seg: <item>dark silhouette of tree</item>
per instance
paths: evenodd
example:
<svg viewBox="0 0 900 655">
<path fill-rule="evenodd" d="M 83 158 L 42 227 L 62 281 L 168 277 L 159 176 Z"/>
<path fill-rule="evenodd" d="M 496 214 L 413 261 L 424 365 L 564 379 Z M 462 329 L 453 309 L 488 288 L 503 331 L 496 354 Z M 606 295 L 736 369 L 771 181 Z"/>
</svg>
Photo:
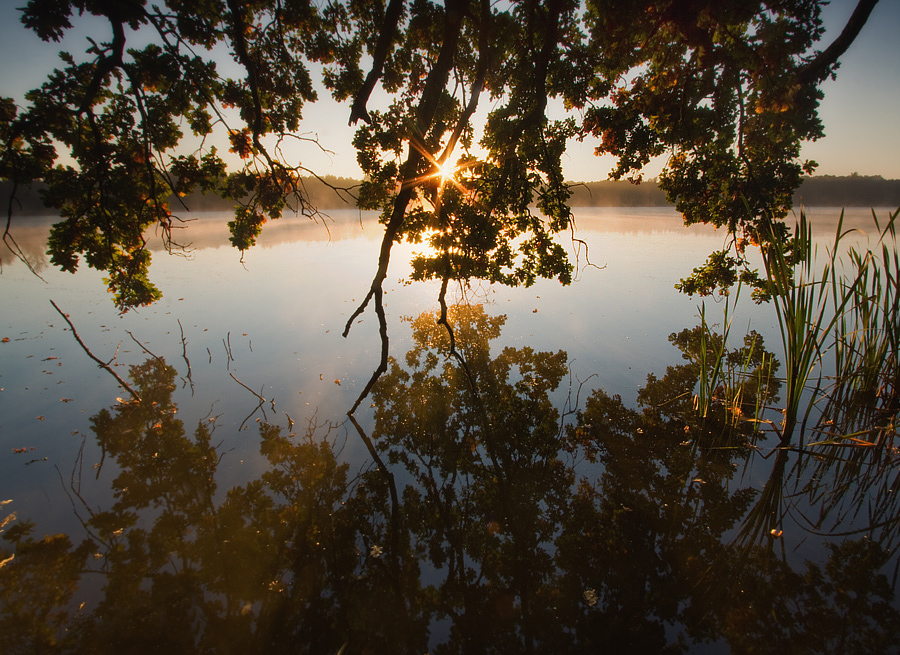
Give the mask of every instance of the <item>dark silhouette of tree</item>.
<svg viewBox="0 0 900 655">
<path fill-rule="evenodd" d="M 91 420 L 115 492 L 106 510 L 80 495 L 74 476 L 69 490 L 86 535 L 33 537 L 36 527 L 25 520 L 2 534 L 16 554 L 0 553 L 0 623 L 7 651 L 18 652 L 335 653 L 597 652 L 601 648 L 677 654 L 703 643 L 724 643 L 737 652 L 897 652 L 900 618 L 885 569 L 897 559 L 874 538 L 836 538 L 819 564 L 788 557 L 779 547 L 787 537 L 742 528 L 758 512 L 772 512 L 767 494 L 742 478 L 741 465 L 766 465 L 755 446 L 759 425 L 735 418 L 734 408 L 754 406 L 753 387 L 770 399 L 778 392 L 759 378 L 767 352 L 759 336 L 726 353 L 726 374 L 704 417 L 690 400 L 699 379 L 700 347 L 718 348 L 715 338 L 702 340 L 699 327 L 670 337 L 685 358 L 659 378 L 650 375 L 634 407 L 595 389 L 577 414 L 559 404 L 569 371 L 566 352 L 538 352 L 528 347 L 492 349 L 506 319 L 475 305 L 447 308 L 452 334 L 429 312 L 411 320 L 414 342 L 403 361 L 394 360 L 374 388 L 375 422 L 370 432 L 357 426 L 373 457 L 355 477 L 339 458 L 332 430 L 311 420 L 303 435 L 261 423 L 258 442 L 267 466 L 259 476 L 221 494 L 215 481 L 220 459 L 209 420 L 201 420 L 190 435 L 175 410 L 175 371 L 159 358 L 130 369 L 139 398 L 99 411 Z M 801 468 L 785 466 L 790 451 L 780 450 L 769 479 L 782 495 L 806 479 Z M 729 380 L 745 386 L 738 397 Z"/>
<path fill-rule="evenodd" d="M 108 273 L 108 284 L 120 309 L 151 303 L 161 293 L 149 280 L 145 230 L 155 225 L 174 249 L 179 198 L 198 190 L 218 193 L 238 203 L 230 228 L 234 245 L 242 250 L 252 246 L 264 223 L 290 207 L 315 217 L 300 176 L 315 173 L 283 155 L 285 141 L 311 141 L 302 122 L 303 107 L 317 99 L 317 77 L 337 100 L 348 100 L 350 123 L 362 122 L 354 143 L 366 179 L 359 190 L 360 207 L 381 209 L 385 232 L 376 275 L 354 318 L 373 300 L 384 333 L 382 287 L 394 242 L 431 240 L 438 254 L 417 260 L 416 275 L 421 278 L 486 280 L 527 286 L 540 276 L 571 280 L 571 265 L 556 237 L 572 226 L 561 162 L 568 138 L 597 139 L 597 151 L 617 156 L 614 178 L 635 177 L 651 157 L 671 153 L 659 183 L 689 222 L 711 222 L 755 243 L 770 238 L 769 222 L 776 221 L 775 238 L 788 238 L 783 219 L 802 174 L 816 164 L 799 160 L 799 143 L 823 136 L 817 113 L 821 82 L 834 73 L 840 56 L 856 37 L 878 0 L 862 0 L 841 35 L 819 53 L 822 1 L 627 1 L 521 0 L 499 6 L 486 0 L 392 0 L 388 3 L 209 0 L 152 4 L 142 0 L 107 2 L 29 0 L 21 21 L 46 42 L 59 41 L 83 13 L 102 19 L 84 54 L 62 52 L 60 64 L 19 108 L 10 98 L 0 101 L 0 177 L 17 187 L 41 179 L 49 185 L 43 200 L 61 214 L 49 241 L 53 264 L 71 272 L 83 261 Z M 732 280 L 745 262 L 739 252 L 713 271 L 720 279 L 687 288 L 706 292 Z M 230 172 L 212 144 L 226 142 L 244 164 Z M 489 102 L 485 126 L 477 145 L 474 115 Z M 550 101 L 561 101 L 570 113 L 560 121 L 549 118 Z M 387 108 L 370 108 L 376 85 L 388 95 Z M 56 164 L 64 153 L 72 163 Z"/>
</svg>

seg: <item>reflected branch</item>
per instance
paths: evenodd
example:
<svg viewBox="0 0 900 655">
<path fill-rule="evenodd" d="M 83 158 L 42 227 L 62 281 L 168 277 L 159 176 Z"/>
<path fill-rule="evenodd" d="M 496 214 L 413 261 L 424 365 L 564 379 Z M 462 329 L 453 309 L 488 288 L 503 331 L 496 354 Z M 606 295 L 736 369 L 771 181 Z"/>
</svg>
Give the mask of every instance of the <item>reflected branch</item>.
<svg viewBox="0 0 900 655">
<path fill-rule="evenodd" d="M 261 395 L 236 378 L 233 373 L 229 373 L 230 377 L 236 381 L 241 386 L 247 390 L 260 401 L 256 408 L 244 419 L 240 425 L 239 430 L 243 430 L 245 424 L 253 415 L 258 410 L 262 408 L 263 410 L 263 416 L 267 421 L 267 417 L 263 406 L 267 402 L 271 404 L 273 412 L 275 409 L 274 399 L 270 401 L 265 398 Z"/>
<path fill-rule="evenodd" d="M 158 361 L 163 362 L 162 358 L 157 355 L 151 351 L 133 335 L 133 333 L 127 330 L 125 331 L 131 338 L 144 352 L 152 357 Z"/>
<path fill-rule="evenodd" d="M 381 457 L 368 435 L 352 414 L 348 416 L 352 424 L 363 441 L 379 472 L 384 478 L 388 484 L 391 500 L 391 551 L 392 557 L 395 561 L 398 553 L 398 543 L 400 512 L 399 496 L 394 476 Z"/>
<path fill-rule="evenodd" d="M 349 419 L 359 435 L 376 465 L 378 474 L 384 478 L 388 485 L 391 500 L 390 523 L 390 549 L 387 557 L 391 571 L 390 584 L 402 609 L 403 615 L 402 619 L 404 624 L 408 623 L 410 611 L 406 599 L 401 572 L 400 559 L 401 514 L 400 501 L 395 479 L 393 474 L 382 459 L 368 435 L 353 415 L 349 414 Z"/>
<path fill-rule="evenodd" d="M 190 362 L 187 355 L 186 342 L 183 327 L 179 318 L 178 320 L 181 336 L 181 340 L 183 348 L 182 356 L 187 366 L 187 372 L 186 376 L 191 388 L 193 396 L 194 388 L 194 384 L 192 378 L 192 370 Z"/>
<path fill-rule="evenodd" d="M 375 299 L 375 311 L 379 321 L 379 329 L 381 341 L 381 356 L 379 364 L 347 414 L 352 418 L 353 414 L 361 403 L 368 395 L 382 374 L 388 370 L 389 341 L 386 317 L 382 302 L 383 291 L 380 285 L 376 288 L 373 288 L 369 295 L 374 295 Z M 367 303 L 367 299 L 362 306 L 357 311 L 354 317 L 360 313 Z M 351 323 L 349 321 L 343 335 L 346 337 L 348 331 Z"/>
<path fill-rule="evenodd" d="M 65 313 L 64 314 L 51 298 L 50 303 L 54 308 L 67 323 L 72 331 L 74 337 L 85 353 L 101 367 L 114 377 L 122 388 L 129 392 L 133 399 L 140 402 L 141 398 L 128 383 L 123 380 L 107 363 L 102 361 L 92 353 L 79 336 L 73 324 Z"/>
</svg>

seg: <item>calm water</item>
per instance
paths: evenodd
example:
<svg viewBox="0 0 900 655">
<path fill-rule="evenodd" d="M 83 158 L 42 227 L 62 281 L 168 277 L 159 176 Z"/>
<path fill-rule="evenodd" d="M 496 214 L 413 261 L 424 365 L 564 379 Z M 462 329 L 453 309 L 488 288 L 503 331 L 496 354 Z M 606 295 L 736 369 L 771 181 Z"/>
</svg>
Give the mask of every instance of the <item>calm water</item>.
<svg viewBox="0 0 900 655">
<path fill-rule="evenodd" d="M 381 231 L 370 215 L 336 211 L 327 226 L 286 218 L 268 225 L 257 247 L 241 257 L 228 244 L 225 216 L 202 216 L 185 230 L 186 257 L 155 251 L 150 275 L 165 295 L 156 306 L 118 316 L 97 273 L 62 274 L 45 265 L 42 222 L 12 232 L 39 269 L 42 281 L 4 253 L 0 295 L 0 521 L 7 516 L 0 552 L 0 626 L 8 652 L 307 652 L 311 653 L 610 652 L 890 652 L 900 640 L 900 614 L 896 598 L 898 513 L 893 494 L 900 459 L 890 448 L 877 462 L 856 453 L 782 451 L 746 424 L 728 430 L 721 419 L 700 420 L 690 405 L 696 380 L 690 331 L 699 324 L 698 303 L 672 288 L 724 240 L 710 229 L 682 227 L 673 212 L 656 208 L 578 210 L 578 237 L 590 244 L 589 261 L 570 288 L 545 280 L 526 290 L 477 286 L 457 291 L 453 315 L 465 369 L 447 357 L 446 336 L 434 324 L 438 286 L 407 282 L 410 246 L 397 246 L 386 286 L 392 359 L 388 373 L 350 422 L 345 415 L 379 361 L 378 326 L 371 309 L 360 317 L 345 340 L 340 334 L 374 274 Z M 750 328 L 779 359 L 773 309 L 752 306 L 747 295 L 738 307 L 730 342 L 735 349 Z M 84 353 L 49 300 L 68 314 L 84 343 L 139 392 L 138 403 Z M 812 218 L 828 238 L 839 210 L 815 209 Z M 722 304 L 706 302 L 707 320 L 721 321 Z M 868 229 L 871 214 L 860 210 L 849 217 Z"/>
</svg>

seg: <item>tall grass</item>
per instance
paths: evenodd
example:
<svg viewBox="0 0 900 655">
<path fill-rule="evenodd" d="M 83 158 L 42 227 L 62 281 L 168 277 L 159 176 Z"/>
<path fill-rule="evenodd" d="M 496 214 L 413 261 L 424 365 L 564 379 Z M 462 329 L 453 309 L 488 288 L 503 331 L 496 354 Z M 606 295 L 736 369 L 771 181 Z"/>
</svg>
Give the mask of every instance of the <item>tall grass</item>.
<svg viewBox="0 0 900 655">
<path fill-rule="evenodd" d="M 740 284 L 735 293 L 726 298 L 721 333 L 716 333 L 707 321 L 705 302 L 699 307 L 701 323 L 697 330 L 699 340 L 696 358 L 698 368 L 697 390 L 693 400 L 694 408 L 703 419 L 711 418 L 708 428 L 720 421 L 727 430 L 749 423 L 764 424 L 763 415 L 769 405 L 777 396 L 781 383 L 775 377 L 780 365 L 774 355 L 766 350 L 763 338 L 753 330 L 743 337 L 743 346 L 733 349 L 727 347 L 733 321 L 733 310 L 740 296 Z"/>
<path fill-rule="evenodd" d="M 835 313 L 839 314 L 834 329 L 832 350 L 829 354 L 827 386 L 823 388 L 817 423 L 811 430 L 814 440 L 806 445 L 816 457 L 798 459 L 797 467 L 804 472 L 805 485 L 802 490 L 810 506 L 818 508 L 818 514 L 808 519 L 813 529 L 819 531 L 842 530 L 852 522 L 864 521 L 856 532 L 869 534 L 891 553 L 900 547 L 900 494 L 896 493 L 900 480 L 900 450 L 897 446 L 897 418 L 900 407 L 900 362 L 898 356 L 900 341 L 900 266 L 895 227 L 899 209 L 882 224 L 873 211 L 877 240 L 868 248 L 850 248 L 843 259 L 844 274 L 833 273 L 830 281 Z"/>
<path fill-rule="evenodd" d="M 894 427 L 900 401 L 900 362 L 897 355 L 900 342 L 900 256 L 897 251 L 895 223 L 900 209 L 882 226 L 873 211 L 873 217 L 879 238 L 875 246 L 864 251 L 852 247 L 847 254 L 847 266 L 855 274 L 853 286 L 842 278 L 834 274 L 831 282 L 834 298 L 848 298 L 836 321 L 833 359 L 834 371 L 822 410 L 823 422 L 838 436 L 855 439 L 861 443 L 873 443 Z"/>
<path fill-rule="evenodd" d="M 706 320 L 705 304 L 701 304 L 700 310 L 701 326 L 700 333 L 698 393 L 695 399 L 695 407 L 702 417 L 707 417 L 711 403 L 723 374 L 723 365 L 725 360 L 726 346 L 731 326 L 729 311 L 731 303 L 729 298 L 725 305 L 723 324 L 723 330 L 721 338 L 716 338 Z"/>
<path fill-rule="evenodd" d="M 806 213 L 801 212 L 793 238 L 789 242 L 773 237 L 762 247 L 762 258 L 772 297 L 783 353 L 782 419 L 780 425 L 770 421 L 784 445 L 792 442 L 799 432 L 800 440 L 815 435 L 814 445 L 835 440 L 871 445 L 875 436 L 896 432 L 895 422 L 900 404 L 900 256 L 897 251 L 896 226 L 899 209 L 882 224 L 873 211 L 877 238 L 875 244 L 848 243 L 848 236 L 857 230 L 845 230 L 842 211 L 833 239 L 820 257 Z M 722 381 L 723 361 L 730 323 L 731 304 L 726 302 L 723 343 L 707 339 L 701 345 L 701 372 L 696 406 L 705 416 L 715 389 Z M 708 333 L 705 310 L 701 308 L 702 336 Z M 755 410 L 756 419 L 771 407 L 757 406 Z M 766 393 L 757 393 L 756 398 L 766 398 Z"/>
<path fill-rule="evenodd" d="M 860 275 L 852 275 L 849 279 L 840 271 L 839 254 L 842 242 L 848 233 L 843 230 L 843 211 L 840 216 L 832 245 L 828 250 L 821 270 L 817 270 L 817 251 L 806 215 L 801 212 L 792 243 L 787 244 L 776 238 L 773 230 L 772 238 L 762 249 L 763 260 L 772 293 L 784 355 L 784 417 L 780 430 L 782 443 L 790 441 L 799 422 L 803 431 L 821 389 L 823 353 L 831 346 L 834 330 L 860 283 Z"/>
<path fill-rule="evenodd" d="M 900 410 L 900 257 L 895 229 L 900 209 L 881 222 L 873 210 L 874 234 L 869 240 L 847 238 L 854 230 L 845 230 L 843 211 L 833 238 L 820 258 L 806 214 L 801 213 L 791 242 L 775 240 L 763 247 L 763 264 L 769 281 L 783 352 L 782 396 L 776 406 L 774 395 L 763 392 L 764 375 L 758 376 L 756 419 L 779 409 L 783 416 L 780 424 L 765 419 L 781 439 L 769 478 L 745 520 L 738 537 L 750 543 L 779 537 L 784 513 L 802 497 L 808 510 L 802 512 L 805 529 L 826 533 L 854 524 L 853 533 L 880 535 L 889 550 L 900 549 L 900 445 L 897 438 L 897 421 Z M 715 344 L 701 364 L 708 369 L 701 374 L 699 400 L 708 399 L 722 376 L 724 345 Z M 797 484 L 790 492 L 786 491 L 788 453 L 798 449 L 802 452 L 789 476 Z M 701 309 L 702 330 L 707 331 L 705 313 Z M 732 405 L 739 407 L 740 398 L 728 396 Z M 726 336 L 730 308 L 726 306 Z M 737 390 L 746 394 L 751 390 L 745 386 Z"/>
</svg>

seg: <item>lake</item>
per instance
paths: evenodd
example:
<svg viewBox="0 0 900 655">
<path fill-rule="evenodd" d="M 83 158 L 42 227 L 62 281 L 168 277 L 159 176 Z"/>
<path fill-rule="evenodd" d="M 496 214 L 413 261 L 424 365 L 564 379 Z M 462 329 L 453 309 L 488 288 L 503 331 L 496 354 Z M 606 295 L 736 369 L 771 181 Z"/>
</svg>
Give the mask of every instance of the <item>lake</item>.
<svg viewBox="0 0 900 655">
<path fill-rule="evenodd" d="M 150 276 L 165 296 L 154 306 L 118 315 L 97 272 L 59 273 L 41 255 L 49 219 L 23 219 L 11 231 L 41 277 L 2 253 L 0 343 L 0 623 L 9 652 L 433 652 L 897 652 L 900 635 L 897 480 L 900 464 L 894 424 L 839 447 L 814 445 L 822 435 L 809 433 L 782 448 L 769 426 L 778 423 L 780 341 L 774 307 L 753 305 L 747 292 L 730 309 L 728 374 L 735 380 L 766 380 L 766 390 L 747 384 L 737 402 L 703 418 L 696 410 L 699 303 L 672 288 L 724 242 L 724 235 L 705 227 L 686 228 L 671 208 L 576 209 L 577 236 L 589 245 L 572 286 L 548 280 L 520 289 L 477 284 L 455 289 L 451 314 L 459 360 L 450 355 L 446 331 L 435 323 L 439 283 L 409 283 L 409 258 L 420 246 L 397 244 L 385 287 L 391 359 L 388 370 L 351 419 L 346 415 L 380 361 L 378 321 L 370 307 L 343 338 L 344 325 L 368 290 L 375 271 L 382 230 L 371 213 L 334 210 L 324 223 L 285 217 L 266 226 L 257 246 L 242 255 L 229 246 L 225 215 L 201 214 L 183 230 L 184 253 L 154 250 Z M 832 237 L 840 209 L 812 208 L 811 219 L 823 249 Z M 86 347 L 131 387 L 134 397 L 88 356 L 50 300 L 66 314 Z M 704 314 L 715 331 L 724 329 L 725 301 L 706 300 Z M 872 235 L 871 211 L 847 211 L 847 223 Z M 764 424 L 746 420 L 748 403 L 767 404 Z M 743 341 L 752 329 L 763 339 Z"/>
</svg>

